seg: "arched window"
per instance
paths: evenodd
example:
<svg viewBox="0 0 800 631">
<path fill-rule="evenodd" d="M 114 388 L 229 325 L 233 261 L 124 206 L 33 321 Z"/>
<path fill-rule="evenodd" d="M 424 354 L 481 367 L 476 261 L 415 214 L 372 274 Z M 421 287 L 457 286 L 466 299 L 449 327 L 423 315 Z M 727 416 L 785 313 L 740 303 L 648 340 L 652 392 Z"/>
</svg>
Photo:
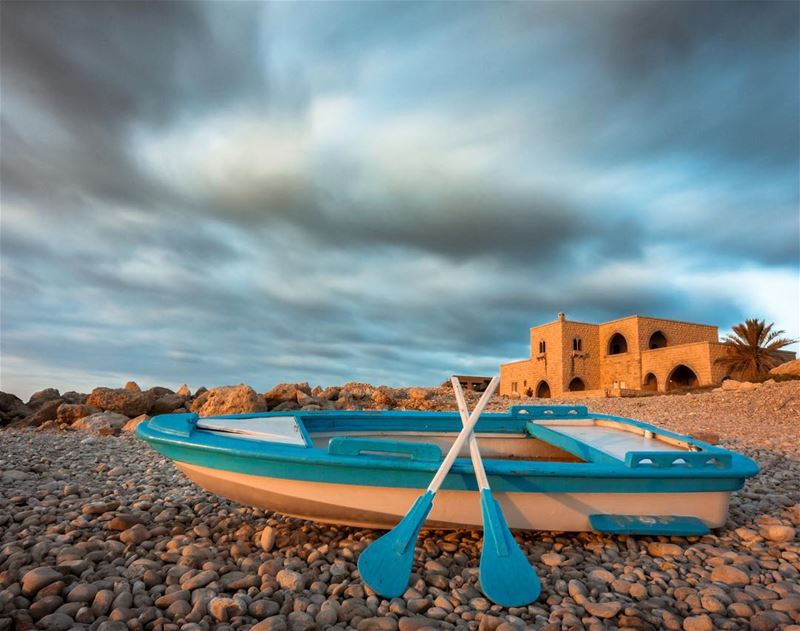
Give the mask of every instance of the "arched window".
<svg viewBox="0 0 800 631">
<path fill-rule="evenodd" d="M 573 351 L 582 351 L 582 339 L 578 337 L 577 337 L 573 339 Z"/>
<path fill-rule="evenodd" d="M 544 340 L 540 340 L 542 341 L 539 341 L 539 353 L 545 353 L 546 351 L 546 344 Z"/>
<path fill-rule="evenodd" d="M 663 348 L 667 346 L 667 339 L 665 335 L 660 331 L 656 331 L 650 336 L 648 346 L 649 349 L 654 349 Z"/>
<path fill-rule="evenodd" d="M 568 391 L 585 391 L 585 384 L 581 378 L 575 376 L 570 382 L 568 386 Z"/>
<path fill-rule="evenodd" d="M 699 385 L 699 380 L 695 372 L 690 368 L 682 364 L 678 364 L 671 372 L 667 380 L 667 390 L 677 390 L 685 388 L 695 387 Z"/>
<path fill-rule="evenodd" d="M 622 354 L 628 352 L 628 347 L 626 338 L 620 333 L 615 333 L 611 338 L 609 342 L 608 349 L 608 355 Z"/>
<path fill-rule="evenodd" d="M 551 398 L 551 391 L 549 385 L 546 381 L 542 381 L 537 385 L 536 392 L 536 398 Z"/>
<path fill-rule="evenodd" d="M 645 376 L 642 387 L 642 390 L 655 392 L 658 390 L 658 386 L 657 377 L 653 373 L 649 373 Z"/>
</svg>

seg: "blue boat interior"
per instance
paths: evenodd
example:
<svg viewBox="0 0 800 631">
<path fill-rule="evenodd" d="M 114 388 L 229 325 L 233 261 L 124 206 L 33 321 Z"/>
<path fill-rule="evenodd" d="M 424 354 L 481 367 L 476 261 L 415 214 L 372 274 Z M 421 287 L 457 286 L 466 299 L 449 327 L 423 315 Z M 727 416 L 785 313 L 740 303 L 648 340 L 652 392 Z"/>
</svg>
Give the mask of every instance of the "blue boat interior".
<svg viewBox="0 0 800 631">
<path fill-rule="evenodd" d="M 599 414 L 590 414 L 585 406 L 512 406 L 507 413 L 485 413 L 474 430 L 485 461 L 517 461 L 604 465 L 629 469 L 730 469 L 734 463 L 732 452 L 631 419 Z M 457 413 L 391 411 L 326 412 L 241 414 L 220 417 L 200 418 L 195 414 L 166 415 L 150 419 L 147 438 L 153 438 L 152 433 L 197 440 L 206 435 L 211 446 L 231 440 L 270 447 L 311 450 L 340 459 L 400 460 L 434 464 L 440 462 L 462 425 Z M 468 467 L 469 455 L 466 445 L 458 457 Z"/>
</svg>

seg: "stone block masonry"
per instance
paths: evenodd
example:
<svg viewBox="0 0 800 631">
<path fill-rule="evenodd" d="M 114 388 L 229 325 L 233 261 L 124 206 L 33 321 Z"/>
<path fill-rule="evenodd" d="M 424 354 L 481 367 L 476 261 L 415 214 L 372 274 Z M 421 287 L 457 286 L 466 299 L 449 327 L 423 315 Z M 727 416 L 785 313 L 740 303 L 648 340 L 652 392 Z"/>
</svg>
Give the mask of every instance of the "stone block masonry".
<svg viewBox="0 0 800 631">
<path fill-rule="evenodd" d="M 582 392 L 584 396 L 618 396 L 624 392 L 664 392 L 681 388 L 716 384 L 729 376 L 716 360 L 724 354 L 725 348 L 718 340 L 718 330 L 716 326 L 657 318 L 632 316 L 598 324 L 569 321 L 562 312 L 555 321 L 530 328 L 530 358 L 500 365 L 501 380 L 500 393 L 507 396 L 530 394 L 542 398 L 574 396 L 574 392 Z"/>
</svg>

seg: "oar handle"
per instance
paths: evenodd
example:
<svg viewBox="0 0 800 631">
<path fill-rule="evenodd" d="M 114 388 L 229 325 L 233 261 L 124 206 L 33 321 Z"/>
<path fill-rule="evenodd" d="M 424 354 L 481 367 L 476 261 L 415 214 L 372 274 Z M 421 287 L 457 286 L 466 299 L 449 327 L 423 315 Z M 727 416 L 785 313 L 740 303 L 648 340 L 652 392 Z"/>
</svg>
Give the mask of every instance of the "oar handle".
<svg viewBox="0 0 800 631">
<path fill-rule="evenodd" d="M 479 489 L 490 489 L 489 484 L 474 431 L 471 431 L 469 438 L 469 443 L 470 455 Z M 463 426 L 468 420 L 468 410 L 462 388 L 458 378 L 454 376 L 451 381 L 455 394 Z"/>
<path fill-rule="evenodd" d="M 463 423 L 462 429 L 448 452 L 434 477 L 429 485 L 428 490 L 434 493 L 437 492 L 450 470 L 458 454 L 468 439 L 481 414 L 491 398 L 499 383 L 499 379 L 496 375 L 492 380 L 467 421 Z"/>
</svg>

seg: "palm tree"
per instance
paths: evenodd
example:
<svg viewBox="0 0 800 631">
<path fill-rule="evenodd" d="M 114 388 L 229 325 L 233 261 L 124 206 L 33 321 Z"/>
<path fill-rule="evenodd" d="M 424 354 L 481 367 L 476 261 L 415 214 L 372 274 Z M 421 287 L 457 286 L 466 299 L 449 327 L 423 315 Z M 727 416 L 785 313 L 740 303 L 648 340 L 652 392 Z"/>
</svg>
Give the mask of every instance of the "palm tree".
<svg viewBox="0 0 800 631">
<path fill-rule="evenodd" d="M 732 334 L 727 335 L 722 341 L 727 348 L 726 355 L 716 361 L 728 367 L 730 373 L 738 373 L 747 377 L 753 377 L 767 372 L 772 368 L 784 362 L 785 358 L 777 351 L 798 341 L 786 337 L 783 330 L 772 331 L 774 323 L 766 324 L 764 320 L 748 319 L 743 323 L 738 324 L 732 327 Z"/>
</svg>

